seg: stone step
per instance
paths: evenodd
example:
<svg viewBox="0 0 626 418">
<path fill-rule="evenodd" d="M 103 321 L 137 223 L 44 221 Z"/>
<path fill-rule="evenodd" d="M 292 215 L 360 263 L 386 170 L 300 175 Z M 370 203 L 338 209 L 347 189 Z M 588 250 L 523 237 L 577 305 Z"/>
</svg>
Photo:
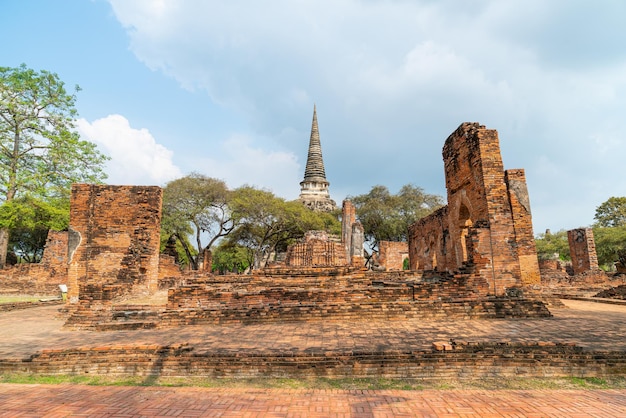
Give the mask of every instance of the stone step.
<svg viewBox="0 0 626 418">
<path fill-rule="evenodd" d="M 157 327 L 157 321 L 129 321 L 121 322 L 118 321 L 114 322 L 108 322 L 100 323 L 95 325 L 95 329 L 98 331 L 111 331 L 130 330 L 149 329 L 153 329 Z"/>
</svg>

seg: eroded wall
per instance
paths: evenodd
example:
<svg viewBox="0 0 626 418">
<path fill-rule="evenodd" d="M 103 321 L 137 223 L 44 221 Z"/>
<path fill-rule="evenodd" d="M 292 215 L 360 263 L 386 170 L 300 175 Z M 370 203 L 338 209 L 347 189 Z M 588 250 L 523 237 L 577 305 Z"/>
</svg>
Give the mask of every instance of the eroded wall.
<svg viewBox="0 0 626 418">
<path fill-rule="evenodd" d="M 385 271 L 394 271 L 403 270 L 404 260 L 408 258 L 408 243 L 402 242 L 380 241 L 379 244 L 379 250 L 378 263 Z"/>
<path fill-rule="evenodd" d="M 504 294 L 506 288 L 539 282 L 540 278 L 533 237 L 530 207 L 523 170 L 510 170 L 505 173 L 500 152 L 498 133 L 477 123 L 464 123 L 446 139 L 443 149 L 443 155 L 448 205 L 409 227 L 409 250 L 411 269 L 453 271 L 463 267 L 470 267 L 490 284 L 490 294 Z"/>
<path fill-rule="evenodd" d="M 325 231 L 308 231 L 305 236 L 303 241 L 288 247 L 285 264 L 290 267 L 320 267 L 345 266 L 349 264 L 345 249 L 343 243 L 332 239 Z"/>
<path fill-rule="evenodd" d="M 71 193 L 69 244 L 68 298 L 72 304 L 82 300 L 107 300 L 126 294 L 136 292 L 151 292 L 157 290 L 159 269 L 159 251 L 162 190 L 155 186 L 122 186 L 73 184 Z"/>
<path fill-rule="evenodd" d="M 42 258 L 39 263 L 24 263 L 6 267 L 0 271 L 0 293 L 5 292 L 18 292 L 24 294 L 32 294 L 55 295 L 60 293 L 59 285 L 67 283 L 67 278 L 68 266 L 67 261 L 68 233 L 65 231 L 55 231 L 49 230 Z"/>
<path fill-rule="evenodd" d="M 574 274 L 580 274 L 588 271 L 599 270 L 598 262 L 593 231 L 591 228 L 581 228 L 568 231 L 568 239 L 573 270 Z"/>
</svg>

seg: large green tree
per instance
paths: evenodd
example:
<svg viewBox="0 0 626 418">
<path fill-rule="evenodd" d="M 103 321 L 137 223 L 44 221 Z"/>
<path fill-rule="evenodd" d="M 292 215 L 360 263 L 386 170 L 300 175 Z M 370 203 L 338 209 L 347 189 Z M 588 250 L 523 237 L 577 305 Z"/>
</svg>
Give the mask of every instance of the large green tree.
<svg viewBox="0 0 626 418">
<path fill-rule="evenodd" d="M 235 224 L 230 206 L 231 193 L 224 181 L 194 173 L 182 178 L 171 181 L 165 186 L 163 194 L 163 217 L 162 228 L 167 236 L 174 236 L 182 246 L 193 269 L 198 269 L 202 263 L 202 259 L 204 250 L 210 249 L 217 240 L 231 232 Z M 195 249 L 190 246 L 189 239 L 192 235 L 196 245 Z M 207 243 L 203 245 L 203 239 L 208 239 Z"/>
<path fill-rule="evenodd" d="M 409 184 L 403 186 L 397 194 L 391 194 L 386 186 L 379 185 L 375 186 L 366 194 L 350 197 L 350 199 L 356 208 L 357 216 L 364 228 L 365 237 L 371 248 L 376 249 L 381 240 L 396 241 L 407 241 L 408 227 L 413 223 L 421 218 L 426 216 L 442 206 L 444 202 L 441 196 L 425 193 L 422 188 Z"/>
<path fill-rule="evenodd" d="M 234 198 L 231 203 L 233 212 L 236 219 L 237 227 L 228 238 L 230 245 L 238 244 L 249 249 L 250 253 L 250 268 L 259 268 L 269 260 L 272 254 L 286 250 L 288 246 L 303 236 L 308 230 L 326 230 L 332 233 L 340 233 L 340 225 L 337 217 L 332 214 L 311 211 L 297 201 L 286 201 L 265 190 L 261 190 L 250 186 L 244 186 L 234 191 Z"/>
<path fill-rule="evenodd" d="M 626 226 L 626 197 L 610 197 L 609 199 L 597 207 L 594 218 L 596 221 L 596 225 L 600 227 L 613 227 Z"/>
<path fill-rule="evenodd" d="M 6 204 L 21 196 L 33 196 L 39 199 L 58 198 L 68 195 L 71 182 L 101 182 L 106 176 L 103 171 L 103 165 L 107 158 L 97 150 L 95 144 L 81 139 L 74 126 L 77 113 L 75 106 L 77 85 L 73 92 L 67 92 L 64 84 L 56 74 L 44 70 L 38 72 L 28 68 L 24 64 L 16 68 L 0 67 L 0 203 Z M 0 267 L 5 265 L 10 229 L 0 227 Z"/>
<path fill-rule="evenodd" d="M 545 260 L 552 259 L 556 254 L 560 260 L 570 260 L 569 244 L 566 230 L 560 230 L 554 234 L 548 231 L 546 233 L 538 234 L 535 240 L 538 258 L 541 260 Z"/>
<path fill-rule="evenodd" d="M 11 231 L 9 243 L 9 249 L 23 261 L 32 263 L 41 261 L 49 229 L 60 231 L 67 229 L 69 222 L 69 199 L 62 199 L 50 200 L 45 201 L 29 196 L 17 198 L 0 206 L 0 228 L 5 228 Z"/>
</svg>

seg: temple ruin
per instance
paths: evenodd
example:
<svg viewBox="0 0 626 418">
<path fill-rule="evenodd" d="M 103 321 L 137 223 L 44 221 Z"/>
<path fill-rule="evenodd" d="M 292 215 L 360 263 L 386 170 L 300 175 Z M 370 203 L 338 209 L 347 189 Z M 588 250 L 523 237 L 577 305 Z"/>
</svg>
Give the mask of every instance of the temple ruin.
<svg viewBox="0 0 626 418">
<path fill-rule="evenodd" d="M 409 250 L 410 266 L 412 270 L 433 270 L 451 272 L 467 268 L 487 281 L 490 295 L 504 295 L 507 288 L 519 287 L 541 282 L 532 228 L 530 204 L 523 170 L 504 170 L 499 145 L 498 133 L 477 123 L 463 123 L 447 139 L 443 148 L 443 153 L 448 205 L 409 227 Z"/>
<path fill-rule="evenodd" d="M 580 274 L 589 271 L 598 271 L 599 268 L 593 232 L 592 228 L 579 228 L 571 230 L 567 232 L 573 273 L 576 274 Z"/>
<path fill-rule="evenodd" d="M 161 209 L 162 189 L 155 186 L 118 186 L 83 184 L 73 184 L 71 192 L 71 211 L 69 235 L 69 247 L 68 296 L 70 303 L 77 303 L 82 300 L 93 302 L 97 300 L 109 300 L 125 294 L 139 292 L 154 292 L 158 285 Z"/>
</svg>

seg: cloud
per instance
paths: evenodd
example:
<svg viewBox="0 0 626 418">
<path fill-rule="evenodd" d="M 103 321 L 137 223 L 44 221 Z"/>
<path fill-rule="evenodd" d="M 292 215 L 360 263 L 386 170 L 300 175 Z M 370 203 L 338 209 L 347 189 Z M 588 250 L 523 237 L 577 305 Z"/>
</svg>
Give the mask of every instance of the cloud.
<svg viewBox="0 0 626 418">
<path fill-rule="evenodd" d="M 463 121 L 477 121 L 499 131 L 505 168 L 526 168 L 537 230 L 571 228 L 592 223 L 594 208 L 606 197 L 626 192 L 616 179 L 626 177 L 626 165 L 616 163 L 616 155 L 626 155 L 626 135 L 621 128 L 626 101 L 626 52 L 619 44 L 626 36 L 626 27 L 620 20 L 625 6 L 615 1 L 590 5 L 581 1 L 485 0 L 469 3 L 447 0 L 344 0 L 325 7 L 312 0 L 209 2 L 177 0 L 109 0 L 116 17 L 127 30 L 132 52 L 147 66 L 176 79 L 185 89 L 205 91 L 217 105 L 236 111 L 249 125 L 252 138 L 270 138 L 276 149 L 285 149 L 304 161 L 312 104 L 316 101 L 327 173 L 334 188 L 353 194 L 363 193 L 377 183 L 395 190 L 409 181 L 429 191 L 444 194 L 441 149 L 446 137 Z M 229 176 L 248 174 L 248 182 L 266 173 L 232 169 L 242 162 L 226 153 L 233 166 L 211 156 L 213 164 Z M 286 130 L 298 133 L 303 142 L 293 143 L 293 135 L 282 135 Z M 289 180 L 297 185 L 300 174 Z M 266 157 L 275 154 L 256 149 Z"/>
<path fill-rule="evenodd" d="M 102 152 L 112 158 L 107 164 L 106 171 L 109 176 L 107 180 L 108 184 L 137 185 L 162 185 L 166 182 L 181 176 L 181 170 L 172 162 L 173 152 L 158 143 L 147 129 L 135 129 L 131 127 L 128 120 L 120 115 L 110 115 L 90 123 L 84 119 L 78 119 L 77 128 L 83 138 L 96 143 Z"/>
<path fill-rule="evenodd" d="M 215 157 L 193 158 L 189 164 L 194 167 L 194 171 L 200 172 L 208 176 L 224 180 L 230 188 L 235 188 L 246 184 L 272 191 L 276 195 L 290 200 L 297 198 L 299 191 L 298 184 L 302 177 L 301 169 L 294 154 L 282 151 L 267 151 L 256 145 L 254 139 L 244 134 L 233 134 L 221 143 L 214 153 Z"/>
</svg>

